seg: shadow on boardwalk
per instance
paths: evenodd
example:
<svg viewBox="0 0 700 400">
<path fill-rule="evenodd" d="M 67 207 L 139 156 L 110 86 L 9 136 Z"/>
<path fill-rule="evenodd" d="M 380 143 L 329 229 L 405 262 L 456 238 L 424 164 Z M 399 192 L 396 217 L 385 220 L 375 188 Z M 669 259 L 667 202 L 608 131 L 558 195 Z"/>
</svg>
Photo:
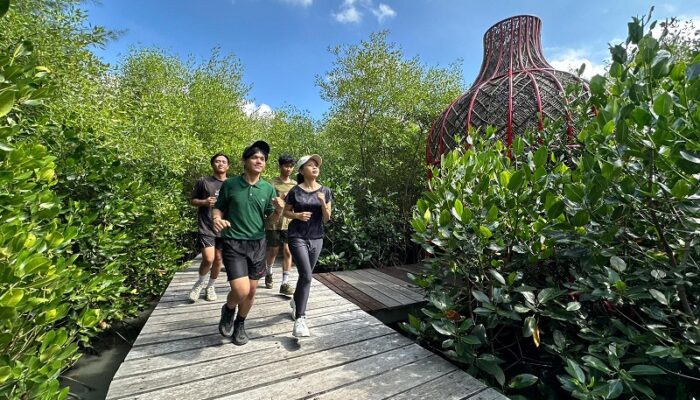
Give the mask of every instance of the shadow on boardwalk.
<svg viewBox="0 0 700 400">
<path fill-rule="evenodd" d="M 197 273 L 195 260 L 190 268 L 177 274 L 147 322 L 129 354 L 112 381 L 107 398 L 112 399 L 300 399 L 398 399 L 421 398 L 446 399 L 506 399 L 445 360 L 407 339 L 317 281 L 313 281 L 306 317 L 313 337 L 298 340 L 291 335 L 293 325 L 288 298 L 278 294 L 277 289 L 258 288 L 256 304 L 246 322 L 246 328 L 251 340 L 247 345 L 238 347 L 219 335 L 217 328 L 221 305 L 228 290 L 226 282 L 217 283 L 218 301 L 189 304 L 184 301 Z"/>
</svg>

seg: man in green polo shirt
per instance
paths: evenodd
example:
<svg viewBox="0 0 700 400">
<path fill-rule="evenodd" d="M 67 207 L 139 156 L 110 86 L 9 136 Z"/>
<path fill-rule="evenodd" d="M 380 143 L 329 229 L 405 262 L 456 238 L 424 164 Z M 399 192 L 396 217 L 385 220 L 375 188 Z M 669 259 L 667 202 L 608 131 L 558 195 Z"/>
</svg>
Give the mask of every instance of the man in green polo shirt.
<svg viewBox="0 0 700 400">
<path fill-rule="evenodd" d="M 244 328 L 244 321 L 253 306 L 258 280 L 266 274 L 265 255 L 266 248 L 265 231 L 265 222 L 273 223 L 279 220 L 284 206 L 284 201 L 278 197 L 274 188 L 260 176 L 265 167 L 270 148 L 265 141 L 257 141 L 243 151 L 244 174 L 229 178 L 223 184 L 213 211 L 213 224 L 216 231 L 222 234 L 217 243 L 222 252 L 222 257 L 231 289 L 222 308 L 219 330 L 223 336 L 231 336 L 235 345 L 243 345 L 249 341 Z M 234 315 L 238 306 L 238 316 Z"/>
</svg>

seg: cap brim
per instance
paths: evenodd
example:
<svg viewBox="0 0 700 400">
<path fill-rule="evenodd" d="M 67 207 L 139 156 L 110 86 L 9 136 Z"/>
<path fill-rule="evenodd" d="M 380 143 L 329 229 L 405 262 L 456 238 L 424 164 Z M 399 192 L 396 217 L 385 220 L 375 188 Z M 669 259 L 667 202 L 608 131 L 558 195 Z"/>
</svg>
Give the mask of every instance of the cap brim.
<svg viewBox="0 0 700 400">
<path fill-rule="evenodd" d="M 322 163 L 322 159 L 320 155 L 316 154 L 305 156 L 304 156 L 300 158 L 297 162 L 296 167 L 297 170 L 299 170 L 307 163 L 313 159 L 316 163 L 318 167 L 320 167 Z"/>
<path fill-rule="evenodd" d="M 314 154 L 310 156 L 310 160 L 312 160 L 316 161 L 318 167 L 320 167 L 321 166 L 323 161 L 322 160 L 321 156 L 317 154 Z"/>
<path fill-rule="evenodd" d="M 256 147 L 258 148 L 267 154 L 271 153 L 270 152 L 270 147 L 268 143 L 264 141 L 260 140 L 255 142 L 249 147 L 251 148 Z"/>
</svg>

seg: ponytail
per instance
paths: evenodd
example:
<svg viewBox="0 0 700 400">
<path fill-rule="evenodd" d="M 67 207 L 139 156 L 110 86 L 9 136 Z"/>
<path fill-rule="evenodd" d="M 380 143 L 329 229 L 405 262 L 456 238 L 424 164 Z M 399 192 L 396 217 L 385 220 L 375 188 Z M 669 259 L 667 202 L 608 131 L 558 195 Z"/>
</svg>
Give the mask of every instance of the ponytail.
<svg viewBox="0 0 700 400">
<path fill-rule="evenodd" d="M 297 185 L 298 184 L 300 184 L 304 182 L 304 177 L 299 171 L 296 176 Z"/>
</svg>

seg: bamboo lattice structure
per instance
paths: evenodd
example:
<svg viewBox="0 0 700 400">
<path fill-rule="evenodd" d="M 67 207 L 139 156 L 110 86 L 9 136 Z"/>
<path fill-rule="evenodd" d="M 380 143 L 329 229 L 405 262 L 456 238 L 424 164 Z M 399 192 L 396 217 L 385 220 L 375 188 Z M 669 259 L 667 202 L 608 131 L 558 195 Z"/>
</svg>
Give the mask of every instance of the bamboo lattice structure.
<svg viewBox="0 0 700 400">
<path fill-rule="evenodd" d="M 588 92 L 587 82 L 573 74 L 554 69 L 544 58 L 541 43 L 541 20 L 535 16 L 523 15 L 509 18 L 495 24 L 484 34 L 484 55 L 479 75 L 469 90 L 452 102 L 433 125 L 427 140 L 427 163 L 439 166 L 441 154 L 457 147 L 456 137 L 465 138 L 470 129 L 485 128 L 488 124 L 496 128 L 498 138 L 509 147 L 516 135 L 521 135 L 527 130 L 543 130 L 545 119 L 565 118 L 565 129 L 562 133 L 562 141 L 571 142 L 575 133 L 574 122 L 567 108 L 577 95 L 573 93 L 567 96 L 565 90 L 569 84 L 580 84 Z"/>
</svg>

